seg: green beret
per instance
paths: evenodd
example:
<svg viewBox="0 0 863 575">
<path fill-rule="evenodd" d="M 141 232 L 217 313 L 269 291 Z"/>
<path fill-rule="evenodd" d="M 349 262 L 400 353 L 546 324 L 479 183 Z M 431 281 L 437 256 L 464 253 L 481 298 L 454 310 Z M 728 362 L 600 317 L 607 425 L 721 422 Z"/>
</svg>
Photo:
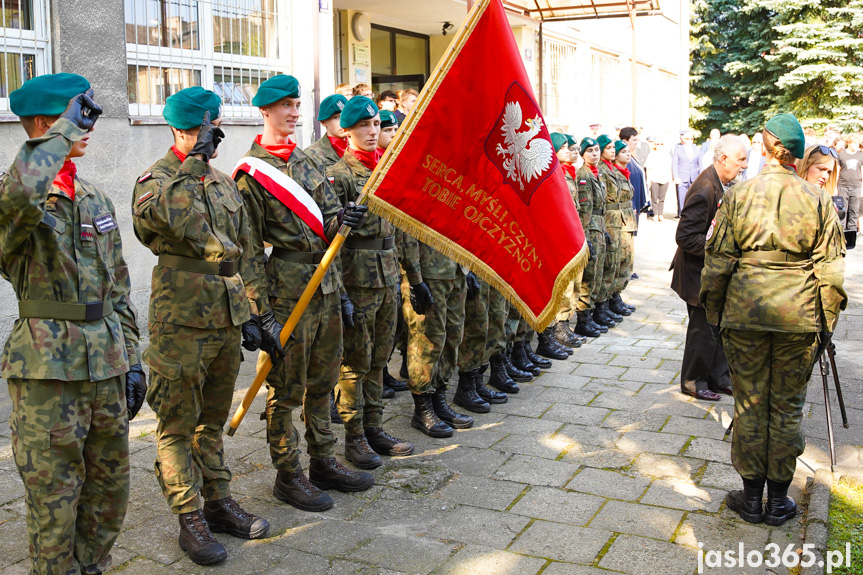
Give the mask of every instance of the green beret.
<svg viewBox="0 0 863 575">
<path fill-rule="evenodd" d="M 90 89 L 90 83 L 83 76 L 67 73 L 40 75 L 27 81 L 19 88 L 13 91 L 9 96 L 11 111 L 19 117 L 43 116 L 56 116 L 62 114 L 67 107 L 70 100 Z"/>
<path fill-rule="evenodd" d="M 222 99 L 213 92 L 198 86 L 194 86 L 182 90 L 168 97 L 163 110 L 163 115 L 169 126 L 182 130 L 202 126 L 205 112 L 209 112 L 211 122 L 216 120 L 221 114 Z"/>
<path fill-rule="evenodd" d="M 802 159 L 805 152 L 805 136 L 802 127 L 797 119 L 794 115 L 787 113 L 781 113 L 772 117 L 766 124 L 765 129 L 779 140 L 788 151 L 797 159 Z"/>
<path fill-rule="evenodd" d="M 577 141 L 573 135 L 569 134 L 563 134 L 566 136 L 568 145 L 569 147 L 574 149 L 577 145 Z"/>
<path fill-rule="evenodd" d="M 614 142 L 614 144 L 615 156 L 619 154 L 624 148 L 627 148 L 628 144 L 622 140 L 618 140 Z"/>
<path fill-rule="evenodd" d="M 551 139 L 555 152 L 559 151 L 564 145 L 568 145 L 568 141 L 565 135 L 558 132 L 554 132 L 550 134 Z"/>
<path fill-rule="evenodd" d="M 341 113 L 348 101 L 346 97 L 340 94 L 335 94 L 327 97 L 322 101 L 318 113 L 317 120 L 322 122 L 328 120 L 337 114 Z"/>
<path fill-rule="evenodd" d="M 398 120 L 393 112 L 386 110 L 381 110 L 380 112 L 381 128 L 384 128 L 394 126 L 398 126 Z"/>
<path fill-rule="evenodd" d="M 589 148 L 594 146 L 598 146 L 599 144 L 595 139 L 588 137 L 584 137 L 580 144 L 580 151 L 581 155 L 584 155 L 585 151 Z"/>
<path fill-rule="evenodd" d="M 607 135 L 603 134 L 597 138 L 597 142 L 600 147 L 601 152 L 605 150 L 608 145 L 612 143 L 612 139 Z"/>
<path fill-rule="evenodd" d="M 287 97 L 296 98 L 300 98 L 300 86 L 298 80 L 294 77 L 290 75 L 281 74 L 273 77 L 262 83 L 259 88 L 252 101 L 252 104 L 260 108 L 268 105 Z"/>
<path fill-rule="evenodd" d="M 341 113 L 340 124 L 341 128 L 349 128 L 361 121 L 369 118 L 373 118 L 378 115 L 379 111 L 373 100 L 364 96 L 353 96 L 347 103 Z"/>
</svg>

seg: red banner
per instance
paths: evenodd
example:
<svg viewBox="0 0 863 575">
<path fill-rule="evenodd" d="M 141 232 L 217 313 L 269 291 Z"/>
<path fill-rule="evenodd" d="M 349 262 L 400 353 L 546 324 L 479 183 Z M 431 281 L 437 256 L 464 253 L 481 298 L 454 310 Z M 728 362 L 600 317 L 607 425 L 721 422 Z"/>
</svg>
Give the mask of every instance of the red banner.
<svg viewBox="0 0 863 575">
<path fill-rule="evenodd" d="M 568 284 L 579 274 L 587 257 L 581 223 L 551 143 L 550 137 L 500 0 L 477 1 L 365 188 L 371 209 L 424 242 L 472 269 L 507 297 L 537 330 L 553 321 L 560 300 Z"/>
</svg>

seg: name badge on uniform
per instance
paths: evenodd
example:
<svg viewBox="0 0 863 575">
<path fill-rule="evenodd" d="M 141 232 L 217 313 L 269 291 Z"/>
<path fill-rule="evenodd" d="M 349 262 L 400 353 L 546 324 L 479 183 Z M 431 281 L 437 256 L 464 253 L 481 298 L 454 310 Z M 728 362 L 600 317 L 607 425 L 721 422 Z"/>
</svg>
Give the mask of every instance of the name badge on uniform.
<svg viewBox="0 0 863 575">
<path fill-rule="evenodd" d="M 104 234 L 115 229 L 118 227 L 116 222 L 111 214 L 105 214 L 94 218 L 93 222 L 99 234 Z"/>
</svg>

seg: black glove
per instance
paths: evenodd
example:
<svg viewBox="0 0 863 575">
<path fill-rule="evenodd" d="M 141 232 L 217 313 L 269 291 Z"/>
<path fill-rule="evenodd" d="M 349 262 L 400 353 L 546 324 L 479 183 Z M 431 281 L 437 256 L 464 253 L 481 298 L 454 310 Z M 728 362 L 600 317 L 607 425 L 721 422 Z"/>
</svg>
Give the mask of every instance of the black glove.
<svg viewBox="0 0 863 575">
<path fill-rule="evenodd" d="M 249 351 L 254 351 L 260 349 L 262 342 L 262 334 L 260 326 L 260 318 L 256 315 L 252 315 L 248 321 L 243 324 L 241 328 L 242 338 L 242 347 Z"/>
<path fill-rule="evenodd" d="M 721 330 L 718 325 L 708 324 L 711 334 L 718 345 L 722 346 L 721 336 L 720 334 Z"/>
<path fill-rule="evenodd" d="M 280 341 L 280 336 L 283 326 L 276 319 L 272 311 L 270 311 L 260 316 L 260 322 L 262 338 L 260 349 L 269 354 L 274 364 L 279 361 L 285 358 L 285 352 Z"/>
<path fill-rule="evenodd" d="M 594 260 L 596 257 L 596 252 L 594 247 L 591 241 L 587 239 L 587 243 L 589 254 L 589 260 Z"/>
<path fill-rule="evenodd" d="M 340 225 L 344 224 L 352 228 L 358 228 L 364 223 L 367 217 L 368 209 L 368 205 L 358 205 L 353 202 L 349 202 L 346 207 L 341 210 L 338 215 L 338 221 Z"/>
<path fill-rule="evenodd" d="M 82 129 L 88 131 L 92 130 L 98 118 L 103 112 L 102 108 L 93 101 L 94 90 L 91 87 L 86 93 L 80 94 L 71 99 L 61 117 L 69 120 Z"/>
<path fill-rule="evenodd" d="M 428 308 L 434 305 L 434 301 L 426 282 L 422 282 L 418 284 L 410 286 L 410 303 L 415 312 L 420 315 L 425 315 Z"/>
<path fill-rule="evenodd" d="M 347 293 L 340 294 L 341 300 L 341 313 L 344 326 L 348 328 L 353 328 L 355 325 L 355 321 L 354 317 L 355 311 L 354 306 Z"/>
<path fill-rule="evenodd" d="M 190 156 L 203 155 L 203 161 L 208 162 L 215 152 L 220 142 L 225 136 L 224 132 L 218 127 L 210 123 L 209 111 L 206 110 L 201 128 L 198 134 L 196 144 L 189 153 Z"/>
<path fill-rule="evenodd" d="M 479 293 L 481 288 L 478 280 L 476 276 L 473 272 L 469 272 L 466 276 L 467 294 L 467 299 L 474 300 Z"/>
<path fill-rule="evenodd" d="M 140 364 L 131 365 L 129 370 L 126 374 L 126 399 L 129 422 L 137 415 L 145 400 L 147 389 L 146 376 Z"/>
<path fill-rule="evenodd" d="M 606 230 L 605 235 L 606 246 L 608 246 L 608 247 L 612 246 L 612 240 L 610 235 Z"/>
<path fill-rule="evenodd" d="M 816 356 L 816 361 L 821 358 L 829 346 L 832 339 L 832 333 L 828 331 L 824 330 L 819 333 L 818 340 L 818 346 Z"/>
</svg>

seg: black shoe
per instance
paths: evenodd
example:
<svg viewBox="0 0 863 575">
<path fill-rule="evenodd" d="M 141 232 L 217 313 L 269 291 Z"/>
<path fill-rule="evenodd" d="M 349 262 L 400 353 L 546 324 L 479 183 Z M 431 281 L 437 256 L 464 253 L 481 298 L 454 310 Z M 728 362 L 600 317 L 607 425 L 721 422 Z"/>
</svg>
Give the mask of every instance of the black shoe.
<svg viewBox="0 0 863 575">
<path fill-rule="evenodd" d="M 197 510 L 193 512 L 179 514 L 180 533 L 178 539 L 178 544 L 183 551 L 187 553 L 193 562 L 200 565 L 208 565 L 220 562 L 227 558 L 227 553 L 224 547 L 214 538 L 201 510 Z"/>
<path fill-rule="evenodd" d="M 342 420 L 335 403 L 334 395 L 335 394 L 331 393 L 330 398 L 330 415 L 331 423 L 336 424 L 343 425 L 344 423 Z"/>
<path fill-rule="evenodd" d="M 383 381 L 384 387 L 388 387 L 395 392 L 400 392 L 408 390 L 408 386 L 406 381 L 402 381 L 395 378 L 388 372 L 388 368 L 384 366 L 383 373 Z"/>
<path fill-rule="evenodd" d="M 577 348 L 581 346 L 581 343 L 575 333 L 571 330 L 568 322 L 564 321 L 558 321 L 554 326 L 554 336 L 558 343 L 564 346 L 572 348 Z"/>
<path fill-rule="evenodd" d="M 490 375 L 488 385 L 498 390 L 507 394 L 515 394 L 519 392 L 519 387 L 510 377 L 506 368 L 506 364 L 505 355 L 501 353 L 497 353 L 490 357 Z"/>
<path fill-rule="evenodd" d="M 537 354 L 533 350 L 529 341 L 524 341 L 524 350 L 528 358 L 533 364 L 542 369 L 548 369 L 552 367 L 552 362 L 548 359 L 541 357 Z"/>
<path fill-rule="evenodd" d="M 453 399 L 453 403 L 472 412 L 479 413 L 488 413 L 490 410 L 490 404 L 480 397 L 476 392 L 475 379 L 475 375 L 479 370 L 474 370 L 469 372 L 459 372 L 459 382 Z"/>
<path fill-rule="evenodd" d="M 255 539 L 261 537 L 269 530 L 270 526 L 267 520 L 246 512 L 230 496 L 216 501 L 206 501 L 202 511 L 212 533 L 226 532 L 236 537 L 246 539 Z"/>
<path fill-rule="evenodd" d="M 524 341 L 516 341 L 514 344 L 511 356 L 511 361 L 516 368 L 528 373 L 535 377 L 541 374 L 541 370 L 530 361 L 524 350 Z"/>
<path fill-rule="evenodd" d="M 440 419 L 448 424 L 453 428 L 458 429 L 470 428 L 474 423 L 474 419 L 470 416 L 454 412 L 446 400 L 446 386 L 440 385 L 431 397 L 433 409 L 435 413 Z"/>
<path fill-rule="evenodd" d="M 764 522 L 769 525 L 774 526 L 778 526 L 797 515 L 797 507 L 795 502 L 792 498 L 787 496 L 787 492 L 790 485 L 791 481 L 781 482 L 772 481 L 767 479 L 767 498 L 764 515 Z"/>
<path fill-rule="evenodd" d="M 385 455 L 393 457 L 407 456 L 413 454 L 414 448 L 412 443 L 395 437 L 386 432 L 382 427 L 373 427 L 371 428 L 365 428 L 364 432 L 369 444 L 374 451 L 381 455 Z"/>
<path fill-rule="evenodd" d="M 490 404 L 502 404 L 507 402 L 508 398 L 505 393 L 499 392 L 486 387 L 483 381 L 484 377 L 483 374 L 488 366 L 484 366 L 475 372 L 475 380 L 474 378 L 476 392 L 480 397 Z"/>
<path fill-rule="evenodd" d="M 510 355 L 512 350 L 510 349 L 506 355 L 504 355 L 504 365 L 509 376 L 513 381 L 525 383 L 533 380 L 533 374 L 519 369 L 513 365 Z"/>
<path fill-rule="evenodd" d="M 608 300 L 604 301 L 599 304 L 603 313 L 609 317 L 616 324 L 620 324 L 623 320 L 623 316 L 616 313 L 609 309 L 609 304 Z"/>
<path fill-rule="evenodd" d="M 594 338 L 598 337 L 601 335 L 600 331 L 592 327 L 592 323 L 588 321 L 590 311 L 577 311 L 577 323 L 574 332 L 579 335 Z"/>
<path fill-rule="evenodd" d="M 639 278 L 640 277 L 636 274 L 638 273 L 633 272 L 630 279 L 633 280 L 638 280 Z"/>
<path fill-rule="evenodd" d="M 608 303 L 609 309 L 619 315 L 625 317 L 630 316 L 632 312 L 624 303 L 619 293 L 614 295 Z"/>
<path fill-rule="evenodd" d="M 374 469 L 380 466 L 382 463 L 380 456 L 372 449 L 364 435 L 354 435 L 346 434 L 344 452 L 346 460 L 361 469 Z"/>
<path fill-rule="evenodd" d="M 762 506 L 762 501 L 765 479 L 748 480 L 743 478 L 744 489 L 741 491 L 732 491 L 727 494 L 726 499 L 726 503 L 729 509 L 736 512 L 741 518 L 750 523 L 760 523 L 765 519 Z"/>
<path fill-rule="evenodd" d="M 601 304 L 598 303 L 594 308 L 592 316 L 595 323 L 607 329 L 615 327 L 616 323 L 608 316 L 604 314 L 601 308 Z"/>
<path fill-rule="evenodd" d="M 312 484 L 321 489 L 336 489 L 343 492 L 355 492 L 367 490 L 373 486 L 374 482 L 373 476 L 366 472 L 360 472 L 354 471 L 344 466 L 335 458 L 311 458 L 309 470 L 309 479 Z"/>
<path fill-rule="evenodd" d="M 855 230 L 853 231 L 845 231 L 844 234 L 846 242 L 846 249 L 848 250 L 855 249 L 856 245 L 857 231 Z"/>
<path fill-rule="evenodd" d="M 390 399 L 395 397 L 395 391 L 391 388 L 384 384 L 382 387 L 381 399 Z"/>
<path fill-rule="evenodd" d="M 432 396 L 428 395 L 412 394 L 415 405 L 415 410 L 411 422 L 411 426 L 429 436 L 436 438 L 442 438 L 451 437 L 454 432 L 453 428 L 439 418 L 434 411 L 432 404 Z"/>
<path fill-rule="evenodd" d="M 594 318 L 594 314 L 596 311 L 595 307 L 593 310 L 589 310 L 585 311 L 588 324 L 594 329 L 600 333 L 600 335 L 607 333 L 609 328 L 596 322 Z"/>
<path fill-rule="evenodd" d="M 552 326 L 542 332 L 538 333 L 538 340 L 537 353 L 544 357 L 557 360 L 563 360 L 568 358 L 568 354 L 564 351 L 561 348 L 554 339 Z"/>
<path fill-rule="evenodd" d="M 324 511 L 333 507 L 333 501 L 331 497 L 313 485 L 302 471 L 298 472 L 278 472 L 273 489 L 274 497 L 303 511 L 316 512 Z"/>
<path fill-rule="evenodd" d="M 402 363 L 399 372 L 399 376 L 405 381 L 409 380 L 409 374 L 408 367 L 407 363 L 406 350 L 401 350 L 402 359 Z"/>
</svg>

